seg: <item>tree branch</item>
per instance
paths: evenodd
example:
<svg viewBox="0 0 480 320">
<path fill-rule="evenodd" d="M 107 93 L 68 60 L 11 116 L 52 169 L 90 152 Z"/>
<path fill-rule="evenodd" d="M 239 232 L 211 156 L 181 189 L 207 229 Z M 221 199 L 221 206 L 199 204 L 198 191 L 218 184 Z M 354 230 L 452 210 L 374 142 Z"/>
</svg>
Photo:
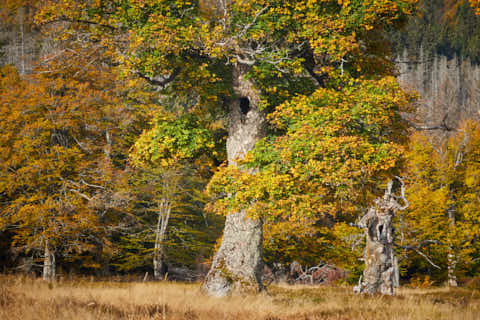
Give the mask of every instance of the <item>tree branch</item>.
<svg viewBox="0 0 480 320">
<path fill-rule="evenodd" d="M 240 55 L 235 55 L 235 59 L 241 64 L 243 64 L 249 66 L 253 66 L 255 64 L 255 60 L 245 59 L 239 56 Z"/>
<path fill-rule="evenodd" d="M 319 86 L 325 88 L 326 86 L 326 75 L 325 73 L 321 74 L 317 74 L 314 69 L 316 65 L 315 60 L 315 58 L 310 47 L 308 45 L 305 49 L 304 47 L 303 57 L 305 60 L 303 64 L 303 65 L 305 69 L 312 78 L 317 82 Z"/>
<path fill-rule="evenodd" d="M 243 30 L 236 36 L 234 37 L 238 39 L 239 39 L 243 37 L 246 33 L 256 22 L 259 16 L 263 14 L 267 9 L 268 11 L 269 6 L 265 6 L 267 7 L 263 7 L 260 11 L 259 10 L 256 14 L 252 22 L 244 26 Z"/>
<path fill-rule="evenodd" d="M 80 192 L 80 191 L 73 189 L 70 188 L 69 190 L 73 192 L 78 194 L 81 197 L 85 199 L 90 202 L 93 200 L 93 199 L 89 197 L 83 193 Z"/>
<path fill-rule="evenodd" d="M 54 20 L 48 21 L 42 24 L 43 25 L 44 25 L 57 22 L 65 22 L 78 23 L 92 25 L 96 25 L 102 27 L 107 28 L 111 30 L 118 30 L 118 28 L 111 25 L 109 25 L 93 21 L 81 19 L 73 19 L 64 17 L 60 17 L 60 18 Z"/>
<path fill-rule="evenodd" d="M 418 131 L 427 131 L 434 130 L 451 131 L 455 131 L 456 129 L 449 127 L 446 123 L 446 119 L 447 121 L 448 114 L 446 114 L 439 125 L 428 126 L 424 125 L 418 125 L 402 116 L 403 119 L 408 122 L 409 125 L 413 128 Z"/>
<path fill-rule="evenodd" d="M 440 267 L 431 261 L 429 257 L 417 249 L 413 248 L 413 250 L 414 250 L 423 257 L 434 267 L 440 270 L 441 270 L 441 267 Z"/>
<path fill-rule="evenodd" d="M 397 199 L 401 199 L 405 204 L 404 206 L 400 206 L 399 209 L 400 210 L 404 210 L 408 208 L 410 204 L 409 203 L 405 196 L 405 184 L 402 177 L 396 176 L 394 177 L 399 181 L 401 185 L 400 190 L 400 196 L 396 197 Z"/>
<path fill-rule="evenodd" d="M 177 77 L 181 70 L 179 67 L 178 67 L 173 70 L 173 72 L 167 77 L 162 77 L 162 79 L 155 78 L 149 77 L 142 73 L 137 71 L 136 74 L 147 81 L 148 82 L 152 85 L 154 85 L 164 87 L 171 82 Z"/>
<path fill-rule="evenodd" d="M 441 242 L 437 240 L 425 240 L 423 241 L 422 241 L 418 244 L 414 246 L 409 245 L 405 246 L 394 244 L 397 247 L 407 250 L 413 250 L 426 259 L 428 263 L 429 263 L 436 268 L 440 270 L 441 268 L 430 260 L 430 259 L 426 254 L 422 253 L 419 249 L 420 248 L 425 244 L 438 244 Z"/>
</svg>

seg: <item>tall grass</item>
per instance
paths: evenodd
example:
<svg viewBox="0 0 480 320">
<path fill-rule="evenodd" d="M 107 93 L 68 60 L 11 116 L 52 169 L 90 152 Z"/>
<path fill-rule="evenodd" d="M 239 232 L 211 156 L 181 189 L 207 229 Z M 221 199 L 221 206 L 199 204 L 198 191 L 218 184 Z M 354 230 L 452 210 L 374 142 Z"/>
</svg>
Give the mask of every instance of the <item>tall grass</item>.
<svg viewBox="0 0 480 320">
<path fill-rule="evenodd" d="M 350 287 L 306 287 L 278 286 L 269 288 L 268 293 L 257 295 L 236 296 L 220 299 L 211 298 L 201 294 L 198 284 L 190 284 L 166 282 L 145 283 L 94 282 L 83 279 L 75 281 L 60 281 L 50 285 L 40 280 L 23 277 L 2 276 L 0 280 L 0 319 L 39 320 L 69 319 L 73 320 L 106 319 L 204 319 L 208 320 L 225 319 L 269 320 L 298 319 L 432 319 L 467 320 L 480 319 L 480 292 L 474 290 L 441 288 L 431 289 L 400 289 L 396 297 L 368 296 L 354 295 Z"/>
</svg>

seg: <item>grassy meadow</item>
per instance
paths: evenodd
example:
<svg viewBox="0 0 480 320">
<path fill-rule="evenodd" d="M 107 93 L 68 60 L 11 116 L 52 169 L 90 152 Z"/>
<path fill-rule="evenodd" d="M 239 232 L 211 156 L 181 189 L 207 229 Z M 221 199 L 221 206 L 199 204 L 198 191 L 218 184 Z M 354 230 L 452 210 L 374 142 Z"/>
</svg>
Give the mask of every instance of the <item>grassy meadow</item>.
<svg viewBox="0 0 480 320">
<path fill-rule="evenodd" d="M 395 297 L 369 296 L 360 296 L 352 293 L 352 288 L 347 286 L 270 286 L 267 293 L 257 295 L 235 296 L 219 299 L 208 297 L 200 293 L 199 284 L 193 284 L 169 282 L 120 282 L 108 281 L 102 282 L 85 279 L 59 281 L 55 283 L 49 284 L 37 279 L 25 277 L 1 276 L 0 281 L 0 320 L 44 320 L 65 319 L 74 320 L 105 319 L 203 319 L 207 320 L 226 319 L 270 320 L 291 319 L 336 319 L 340 320 L 361 319 L 432 319 L 467 320 L 480 319 L 480 294 L 479 290 L 438 288 L 424 289 L 400 289 Z"/>
</svg>

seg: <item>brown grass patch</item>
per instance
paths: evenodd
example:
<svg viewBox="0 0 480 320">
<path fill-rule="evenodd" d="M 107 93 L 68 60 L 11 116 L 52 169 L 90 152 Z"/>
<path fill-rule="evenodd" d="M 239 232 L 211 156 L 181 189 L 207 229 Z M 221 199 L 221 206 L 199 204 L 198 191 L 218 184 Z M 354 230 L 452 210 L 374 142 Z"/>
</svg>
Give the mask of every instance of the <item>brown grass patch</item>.
<svg viewBox="0 0 480 320">
<path fill-rule="evenodd" d="M 226 319 L 271 320 L 323 319 L 327 320 L 386 319 L 431 319 L 468 320 L 479 319 L 480 309 L 480 294 L 478 290 L 441 288 L 431 289 L 400 289 L 396 297 L 368 296 L 353 295 L 351 287 L 306 287 L 278 286 L 269 288 L 268 294 L 237 296 L 220 299 L 211 298 L 201 294 L 198 284 L 190 284 L 166 282 L 142 283 L 95 282 L 82 279 L 75 281 L 61 281 L 50 285 L 40 280 L 23 277 L 5 277 L 0 277 L 0 320 L 42 320 L 65 319 L 73 320 L 106 319 L 169 319 L 207 320 Z"/>
</svg>

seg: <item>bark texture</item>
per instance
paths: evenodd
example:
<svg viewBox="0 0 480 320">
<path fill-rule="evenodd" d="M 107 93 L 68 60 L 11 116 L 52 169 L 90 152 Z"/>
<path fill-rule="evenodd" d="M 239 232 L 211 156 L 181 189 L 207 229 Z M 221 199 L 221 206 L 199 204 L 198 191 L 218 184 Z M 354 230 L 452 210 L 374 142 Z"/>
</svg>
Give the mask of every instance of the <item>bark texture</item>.
<svg viewBox="0 0 480 320">
<path fill-rule="evenodd" d="M 261 281 L 263 270 L 263 254 L 262 250 L 263 234 L 263 222 L 259 219 L 255 220 L 247 217 L 244 210 L 227 215 L 222 242 L 214 257 L 211 268 L 202 286 L 202 290 L 209 295 L 220 297 L 225 296 L 235 291 L 259 291 L 264 288 Z M 238 67 L 234 70 L 233 79 L 233 84 L 236 97 L 229 102 L 229 135 L 227 141 L 227 149 L 228 161 L 230 165 L 236 165 L 238 159 L 242 159 L 266 133 L 265 113 L 258 109 L 259 101 L 259 96 L 253 82 L 245 76 L 247 70 Z"/>
<path fill-rule="evenodd" d="M 43 280 L 47 281 L 51 281 L 55 280 L 56 274 L 56 265 L 55 256 L 54 252 L 51 251 L 47 243 L 45 246 L 44 257 L 43 270 L 42 277 L 43 275 Z"/>
<path fill-rule="evenodd" d="M 396 259 L 393 247 L 394 241 L 394 233 L 392 225 L 392 221 L 397 210 L 403 209 L 397 201 L 392 192 L 393 183 L 391 180 L 385 193 L 384 197 L 375 200 L 375 205 L 371 207 L 367 213 L 360 221 L 359 226 L 364 229 L 366 235 L 365 262 L 365 269 L 363 275 L 363 279 L 354 290 L 360 293 L 365 293 L 372 294 L 379 293 L 387 295 L 393 295 L 396 282 Z M 403 193 L 403 184 L 402 186 L 402 195 Z"/>
</svg>

